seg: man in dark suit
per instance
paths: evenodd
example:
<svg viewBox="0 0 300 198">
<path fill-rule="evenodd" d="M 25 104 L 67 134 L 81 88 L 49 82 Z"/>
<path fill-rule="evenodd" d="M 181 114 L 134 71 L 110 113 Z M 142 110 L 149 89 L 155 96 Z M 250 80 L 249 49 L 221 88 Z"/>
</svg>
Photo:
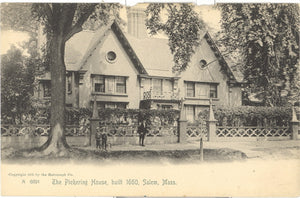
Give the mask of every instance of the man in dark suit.
<svg viewBox="0 0 300 198">
<path fill-rule="evenodd" d="M 139 138 L 139 145 L 144 146 L 145 146 L 144 143 L 144 141 L 145 137 L 148 132 L 148 127 L 146 125 L 146 120 L 143 120 L 141 124 L 138 128 Z"/>
</svg>

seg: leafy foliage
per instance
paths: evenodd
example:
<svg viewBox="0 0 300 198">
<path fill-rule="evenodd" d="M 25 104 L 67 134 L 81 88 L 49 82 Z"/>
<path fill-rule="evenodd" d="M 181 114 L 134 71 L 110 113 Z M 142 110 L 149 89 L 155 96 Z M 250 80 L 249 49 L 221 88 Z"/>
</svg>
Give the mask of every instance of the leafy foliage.
<svg viewBox="0 0 300 198">
<path fill-rule="evenodd" d="M 101 122 L 105 123 L 109 123 L 120 124 L 120 123 L 127 124 L 136 124 L 142 120 L 146 120 L 150 124 L 157 122 L 164 124 L 173 123 L 176 121 L 179 116 L 179 111 L 175 110 L 156 110 L 134 109 L 111 109 L 101 109 L 98 111 Z M 76 124 L 80 123 L 82 119 L 87 119 L 91 118 L 92 114 L 92 110 L 85 108 L 67 108 L 67 114 L 68 118 L 67 120 L 68 124 Z"/>
<path fill-rule="evenodd" d="M 173 71 L 181 71 L 186 69 L 194 52 L 195 47 L 199 45 L 199 34 L 200 30 L 203 30 L 205 26 L 203 21 L 199 18 L 198 14 L 193 10 L 194 5 L 190 4 L 170 4 L 153 3 L 148 6 L 146 11 L 147 17 L 146 24 L 151 34 L 156 34 L 160 31 L 164 32 L 168 36 L 170 49 L 174 57 L 174 61 L 175 65 L 173 67 Z M 167 14 L 167 18 L 165 22 L 164 19 Z"/>
<path fill-rule="evenodd" d="M 34 85 L 34 73 L 35 73 L 33 65 L 27 63 L 27 59 L 22 55 L 22 51 L 18 49 L 13 46 L 7 53 L 1 57 L 1 113 L 2 119 L 11 120 L 9 121 L 13 123 L 22 122 L 22 116 L 28 113 L 31 109 L 31 97 L 33 93 Z"/>
<path fill-rule="evenodd" d="M 20 23 L 18 23 L 22 27 L 14 26 L 12 22 L 17 22 L 19 18 L 14 17 L 16 10 L 12 11 L 7 8 L 7 21 L 4 23 L 7 24 L 12 28 L 16 29 L 23 28 L 28 20 L 33 18 L 37 21 L 32 23 L 37 23 L 43 26 L 47 41 L 44 49 L 45 57 L 45 62 L 49 63 L 49 65 L 51 76 L 51 115 L 50 119 L 51 130 L 47 142 L 38 149 L 47 153 L 51 153 L 53 152 L 58 153 L 68 147 L 65 137 L 65 113 L 66 69 L 64 61 L 65 51 L 65 44 L 72 36 L 81 31 L 82 31 L 84 23 L 90 18 L 101 20 L 105 23 L 109 16 L 111 16 L 111 10 L 114 9 L 116 4 L 106 4 L 62 3 L 37 3 L 35 4 L 30 4 L 31 12 L 31 18 L 21 18 Z"/>
<path fill-rule="evenodd" d="M 1 6 L 1 28 L 5 30 L 10 29 L 8 30 L 12 29 L 29 33 L 33 36 L 37 36 L 37 32 L 39 24 L 34 18 L 31 12 L 32 3 L 2 3 Z"/>
<path fill-rule="evenodd" d="M 137 124 L 143 120 L 145 120 L 150 124 L 154 124 L 156 121 L 163 125 L 166 124 L 173 124 L 179 117 L 179 110 L 156 110 L 134 109 L 99 109 L 98 114 L 99 112 L 99 117 L 102 123 L 111 124 Z M 92 116 L 92 110 L 88 108 L 66 108 L 66 124 L 71 125 L 76 125 L 84 123 L 89 120 Z M 49 124 L 51 112 L 50 114 L 50 108 L 49 104 L 38 106 L 33 106 L 30 112 L 31 119 L 30 122 L 26 122 L 26 124 Z"/>
<path fill-rule="evenodd" d="M 220 4 L 220 8 L 222 12 L 222 19 L 223 37 L 221 41 L 227 46 L 229 51 L 234 52 L 240 52 L 244 63 L 242 66 L 245 79 L 249 82 L 248 92 L 257 93 L 261 93 L 264 105 L 275 106 L 286 104 L 291 97 L 299 92 L 299 85 L 296 84 L 300 77 L 295 75 L 299 66 L 299 6 L 296 4 Z"/>
<path fill-rule="evenodd" d="M 215 118 L 218 120 L 218 125 L 223 126 L 287 126 L 291 120 L 292 114 L 291 107 L 261 107 L 247 106 L 235 107 L 219 106 L 215 106 L 214 109 Z M 209 110 L 204 111 L 200 113 L 199 117 L 207 117 Z"/>
</svg>

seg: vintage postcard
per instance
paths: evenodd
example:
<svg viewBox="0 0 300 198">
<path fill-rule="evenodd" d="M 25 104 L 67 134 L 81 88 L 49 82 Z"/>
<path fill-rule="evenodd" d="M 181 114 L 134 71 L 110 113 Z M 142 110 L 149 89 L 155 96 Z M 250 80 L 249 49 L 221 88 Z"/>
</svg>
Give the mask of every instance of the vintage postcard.
<svg viewBox="0 0 300 198">
<path fill-rule="evenodd" d="M 300 196 L 300 123 L 299 4 L 292 3 L 262 4 L 225 3 L 212 5 L 201 5 L 200 1 L 179 3 L 147 3 L 131 4 L 127 1 L 119 3 L 1 3 L 1 195 L 6 196 L 165 196 L 169 197 L 178 196 L 192 197 L 199 196 L 295 197 Z"/>
</svg>

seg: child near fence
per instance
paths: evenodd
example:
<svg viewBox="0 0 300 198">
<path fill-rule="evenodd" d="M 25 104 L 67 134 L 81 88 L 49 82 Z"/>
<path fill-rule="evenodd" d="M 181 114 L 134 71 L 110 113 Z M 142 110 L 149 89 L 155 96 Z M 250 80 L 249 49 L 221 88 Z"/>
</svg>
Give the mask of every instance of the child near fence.
<svg viewBox="0 0 300 198">
<path fill-rule="evenodd" d="M 101 141 L 102 145 L 102 149 L 106 151 L 107 149 L 107 134 L 106 130 L 103 130 L 101 134 L 102 143 Z"/>
</svg>

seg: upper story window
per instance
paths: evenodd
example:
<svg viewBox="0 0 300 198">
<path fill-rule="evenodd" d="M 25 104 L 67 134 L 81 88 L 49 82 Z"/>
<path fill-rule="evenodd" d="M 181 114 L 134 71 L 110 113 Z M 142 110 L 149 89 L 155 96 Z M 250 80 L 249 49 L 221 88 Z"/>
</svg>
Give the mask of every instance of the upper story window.
<svg viewBox="0 0 300 198">
<path fill-rule="evenodd" d="M 163 87 L 163 80 L 161 79 L 152 79 L 153 81 L 153 91 L 159 95 L 162 95 Z"/>
<path fill-rule="evenodd" d="M 99 93 L 112 93 L 112 94 L 116 93 L 125 94 L 127 93 L 126 84 L 126 77 L 114 76 L 108 76 L 98 75 L 94 75 L 93 77 L 92 75 L 93 85 L 93 91 Z"/>
<path fill-rule="evenodd" d="M 195 97 L 195 83 L 193 82 L 187 82 L 186 85 L 186 96 L 189 97 Z"/>
<path fill-rule="evenodd" d="M 104 77 L 102 76 L 95 76 L 94 79 L 94 91 L 96 92 L 100 92 L 104 93 L 105 91 L 105 84 Z"/>
<path fill-rule="evenodd" d="M 213 83 L 195 82 L 185 82 L 186 86 L 186 97 L 190 97 L 201 98 L 205 99 L 206 98 L 216 98 L 218 97 L 217 92 L 217 88 L 218 84 L 217 83 Z"/>
<path fill-rule="evenodd" d="M 116 77 L 116 92 L 119 93 L 126 93 L 126 78 L 124 77 Z"/>
<path fill-rule="evenodd" d="M 217 84 L 210 84 L 210 98 L 217 98 Z"/>
</svg>

